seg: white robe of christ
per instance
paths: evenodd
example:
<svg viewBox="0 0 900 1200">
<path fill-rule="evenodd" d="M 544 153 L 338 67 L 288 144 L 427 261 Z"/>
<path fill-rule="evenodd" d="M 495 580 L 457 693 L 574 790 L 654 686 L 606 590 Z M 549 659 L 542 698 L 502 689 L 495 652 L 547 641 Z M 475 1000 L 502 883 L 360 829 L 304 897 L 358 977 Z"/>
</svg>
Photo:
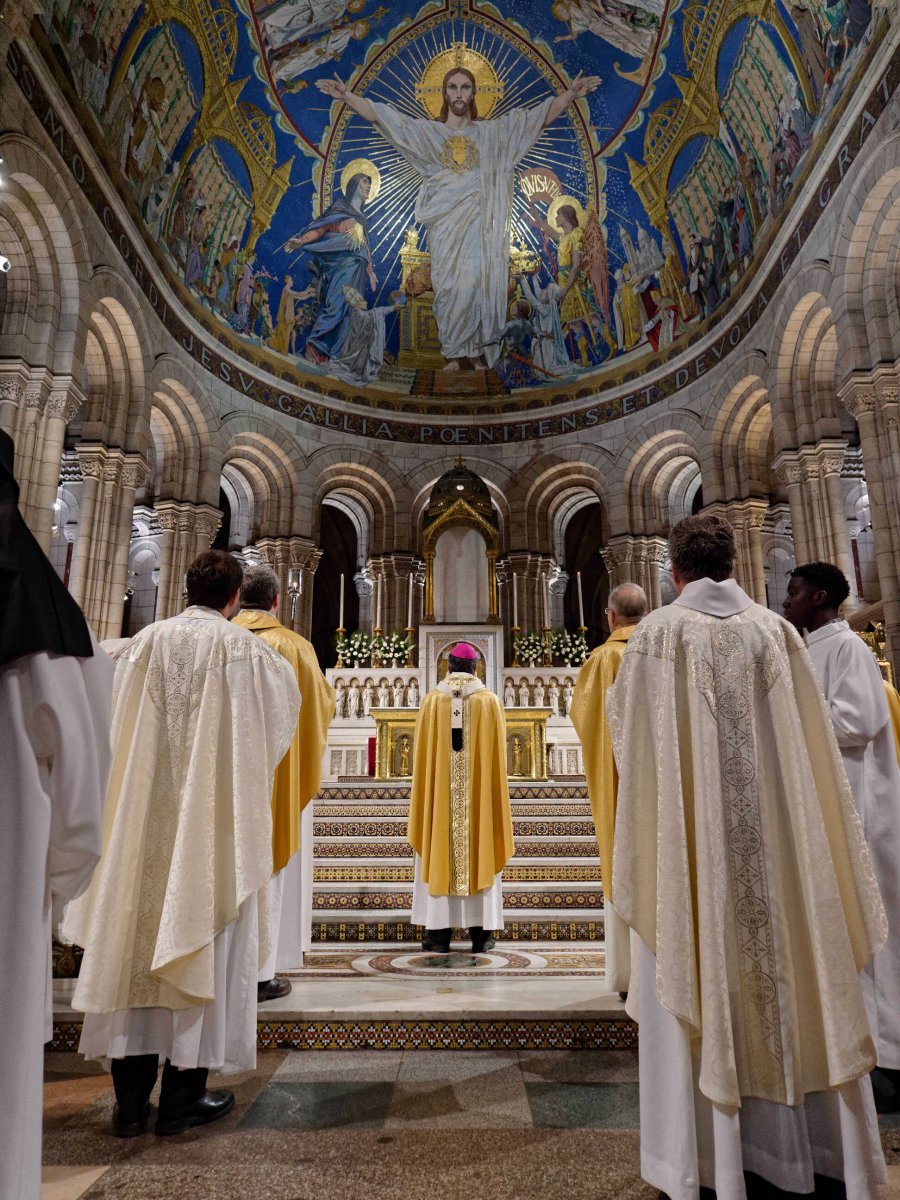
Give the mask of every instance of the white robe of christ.
<svg viewBox="0 0 900 1200">
<path fill-rule="evenodd" d="M 52 1036 L 51 939 L 51 896 L 73 899 L 87 886 L 101 852 L 103 803 L 110 760 L 109 716 L 114 664 L 96 645 L 93 658 L 84 659 L 43 652 L 18 658 L 0 670 L 0 727 L 3 739 L 0 801 L 0 1002 L 4 1016 L 4 1056 L 0 1103 L 0 1196 L 14 1200 L 39 1200 L 40 1187 L 43 1043 Z"/>
<path fill-rule="evenodd" d="M 517 108 L 495 119 L 479 120 L 466 129 L 451 129 L 443 122 L 407 117 L 385 103 L 372 103 L 379 131 L 423 178 L 414 215 L 427 229 L 436 322 L 443 355 L 447 360 L 483 356 L 490 365 L 498 358 L 500 332 L 507 322 L 510 236 L 515 166 L 540 138 L 550 104 L 549 100 L 532 108 Z"/>
<path fill-rule="evenodd" d="M 900 1070 L 900 774 L 882 676 L 869 649 L 844 621 L 829 624 L 807 636 L 807 646 L 823 692 L 869 849 L 888 919 L 889 931 L 888 941 L 863 972 L 863 989 L 880 1067 Z"/>
</svg>

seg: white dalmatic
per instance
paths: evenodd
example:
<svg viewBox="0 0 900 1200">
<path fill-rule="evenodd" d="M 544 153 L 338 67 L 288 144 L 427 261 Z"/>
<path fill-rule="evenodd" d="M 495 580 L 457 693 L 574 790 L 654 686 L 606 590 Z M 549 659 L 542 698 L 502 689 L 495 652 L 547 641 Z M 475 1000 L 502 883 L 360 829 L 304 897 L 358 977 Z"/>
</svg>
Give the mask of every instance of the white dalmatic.
<svg viewBox="0 0 900 1200">
<path fill-rule="evenodd" d="M 0 728 L 4 732 L 0 787 L 0 1001 L 4 1015 L 3 1085 L 0 1095 L 0 1196 L 24 1200 L 39 1200 L 40 1186 L 43 1042 L 52 1037 L 51 900 L 54 895 L 68 900 L 80 894 L 89 882 L 101 852 L 103 803 L 110 758 L 109 721 L 113 666 L 107 655 L 96 646 L 93 658 L 84 659 L 41 652 L 15 660 L 0 671 Z"/>
<path fill-rule="evenodd" d="M 868 846 L 890 924 L 887 943 L 863 971 L 863 992 L 876 1045 L 878 1066 L 900 1070 L 900 775 L 883 681 L 871 651 L 844 621 L 832 622 L 807 637 L 807 646 L 823 692 Z"/>
<path fill-rule="evenodd" d="M 312 912 L 314 863 L 313 846 L 314 835 L 313 818 L 314 805 L 311 800 L 300 815 L 301 834 L 299 851 L 293 855 L 284 868 L 273 876 L 269 886 L 269 902 L 270 952 L 258 975 L 258 982 L 266 982 L 274 978 L 277 971 L 296 969 L 303 966 L 304 955 L 310 951 L 312 942 Z"/>
<path fill-rule="evenodd" d="M 464 129 L 452 129 L 444 122 L 406 117 L 388 104 L 372 102 L 380 132 L 423 178 L 414 215 L 427 229 L 436 322 L 443 355 L 448 359 L 484 356 L 490 365 L 498 358 L 500 332 L 507 321 L 510 228 L 515 166 L 540 138 L 551 100 L 531 108 L 517 108 L 495 119 L 479 120 Z"/>
</svg>

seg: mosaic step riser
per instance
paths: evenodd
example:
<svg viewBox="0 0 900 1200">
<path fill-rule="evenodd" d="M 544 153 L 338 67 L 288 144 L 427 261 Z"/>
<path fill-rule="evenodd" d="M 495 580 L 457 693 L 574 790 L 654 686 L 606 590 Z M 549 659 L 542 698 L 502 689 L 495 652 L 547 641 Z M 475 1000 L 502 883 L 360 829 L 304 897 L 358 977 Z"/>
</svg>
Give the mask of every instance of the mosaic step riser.
<svg viewBox="0 0 900 1200">
<path fill-rule="evenodd" d="M 355 864 L 315 868 L 314 884 L 382 884 L 387 886 L 399 884 L 413 884 L 413 870 L 411 866 L 362 866 Z M 516 883 L 548 883 L 552 885 L 567 883 L 600 883 L 600 868 L 596 863 L 577 866 L 564 865 L 544 866 L 525 866 L 507 865 L 503 874 L 505 885 Z"/>
<path fill-rule="evenodd" d="M 358 860 L 395 859 L 413 859 L 413 850 L 404 839 L 398 838 L 390 841 L 351 842 L 342 839 L 329 841 L 317 840 L 315 846 L 315 860 L 350 859 Z M 591 837 L 573 841 L 548 841 L 541 839 L 530 842 L 526 839 L 519 839 L 518 844 L 522 852 L 514 857 L 513 862 L 535 858 L 565 859 L 572 858 L 598 858 L 596 838 Z"/>
<path fill-rule="evenodd" d="M 369 779 L 344 784 L 324 786 L 315 798 L 316 802 L 327 801 L 380 802 L 394 800 L 409 800 L 411 789 L 409 784 L 379 783 Z M 509 789 L 512 802 L 519 800 L 527 802 L 549 801 L 584 800 L 588 797 L 584 780 L 568 784 L 540 783 L 529 785 L 515 785 Z"/>
<path fill-rule="evenodd" d="M 373 1021 L 365 1020 L 301 1021 L 260 1019 L 257 1028 L 257 1045 L 260 1050 L 276 1048 L 302 1050 L 449 1050 L 464 1051 L 487 1050 L 617 1050 L 632 1049 L 638 1046 L 638 1027 L 627 1019 L 520 1020 L 501 1017 L 489 1020 L 415 1020 Z M 79 1021 L 55 1022 L 50 1051 L 77 1051 L 81 1030 Z"/>
<path fill-rule="evenodd" d="M 312 942 L 318 946 L 345 945 L 349 943 L 421 943 L 422 929 L 406 921 L 389 921 L 353 920 L 349 918 L 341 921 L 313 921 Z M 604 942 L 604 926 L 601 916 L 596 919 L 566 920 L 529 919 L 507 920 L 503 930 L 495 933 L 497 940 L 505 943 L 560 942 Z M 465 931 L 457 930 L 453 937 L 462 941 L 465 937 Z"/>
<path fill-rule="evenodd" d="M 314 810 L 316 820 L 334 820 L 345 818 L 356 820 L 374 820 L 396 818 L 404 821 L 408 819 L 409 805 L 361 805 L 355 806 L 320 803 L 316 802 Z M 513 804 L 512 811 L 514 819 L 535 819 L 552 820 L 572 817 L 585 820 L 592 819 L 591 807 L 586 804 L 531 805 Z"/>
<path fill-rule="evenodd" d="M 392 838 L 406 835 L 407 822 L 403 820 L 369 822 L 350 819 L 321 821 L 316 819 L 314 823 L 314 835 L 317 839 L 340 837 L 358 839 L 369 839 Z M 594 822 L 574 819 L 555 821 L 513 820 L 514 837 L 595 837 Z"/>
<path fill-rule="evenodd" d="M 555 892 L 545 889 L 518 892 L 510 888 L 503 888 L 503 906 L 506 913 L 524 909 L 533 912 L 550 911 L 564 915 L 589 910 L 593 914 L 602 911 L 604 896 L 599 885 L 588 892 Z M 355 888 L 352 892 L 318 892 L 313 894 L 312 903 L 313 914 L 319 912 L 373 913 L 410 912 L 413 907 L 413 890 L 401 892 L 368 892 Z"/>
</svg>

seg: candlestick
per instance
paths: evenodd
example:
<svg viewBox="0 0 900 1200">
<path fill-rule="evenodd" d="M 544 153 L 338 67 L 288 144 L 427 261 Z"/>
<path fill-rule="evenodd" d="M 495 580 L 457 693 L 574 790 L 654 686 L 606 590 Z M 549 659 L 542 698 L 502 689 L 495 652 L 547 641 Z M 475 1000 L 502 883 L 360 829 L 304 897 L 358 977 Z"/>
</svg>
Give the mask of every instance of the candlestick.
<svg viewBox="0 0 900 1200">
<path fill-rule="evenodd" d="M 376 599 L 376 634 L 380 634 L 381 630 L 382 604 L 382 577 L 378 576 L 377 580 Z"/>
<path fill-rule="evenodd" d="M 511 630 L 513 641 L 513 656 L 511 664 L 512 668 L 519 668 L 521 665 L 518 656 L 518 648 L 517 641 L 520 631 L 520 627 L 516 624 L 514 624 Z"/>
<path fill-rule="evenodd" d="M 288 592 L 291 598 L 291 622 L 295 622 L 296 614 L 297 601 L 302 592 L 302 574 L 299 568 L 290 568 L 288 575 Z"/>
<path fill-rule="evenodd" d="M 339 628 L 343 628 L 344 624 L 344 596 L 345 578 L 343 572 L 340 576 L 340 588 L 339 611 Z"/>
<path fill-rule="evenodd" d="M 408 634 L 412 626 L 413 622 L 413 606 L 414 584 L 413 575 L 411 571 L 409 576 L 408 597 L 408 606 L 407 629 Z"/>
<path fill-rule="evenodd" d="M 335 665 L 337 669 L 342 669 L 344 665 L 342 658 L 342 652 L 344 640 L 347 631 L 340 625 L 336 631 L 337 656 L 337 660 Z"/>
<path fill-rule="evenodd" d="M 517 586 L 517 577 L 516 573 L 512 573 L 512 580 L 513 606 L 513 628 L 518 629 L 518 609 Z"/>
<path fill-rule="evenodd" d="M 585 626 L 582 591 L 581 571 L 576 572 L 578 608 L 579 614 L 579 621 L 580 627 L 584 628 Z"/>
<path fill-rule="evenodd" d="M 411 624 L 406 628 L 407 642 L 406 667 L 411 668 L 415 665 L 413 661 L 413 641 L 414 629 Z"/>
<path fill-rule="evenodd" d="M 372 668 L 379 668 L 382 664 L 380 652 L 380 643 L 382 632 L 380 625 L 376 625 L 373 631 L 373 637 L 371 657 Z"/>
</svg>

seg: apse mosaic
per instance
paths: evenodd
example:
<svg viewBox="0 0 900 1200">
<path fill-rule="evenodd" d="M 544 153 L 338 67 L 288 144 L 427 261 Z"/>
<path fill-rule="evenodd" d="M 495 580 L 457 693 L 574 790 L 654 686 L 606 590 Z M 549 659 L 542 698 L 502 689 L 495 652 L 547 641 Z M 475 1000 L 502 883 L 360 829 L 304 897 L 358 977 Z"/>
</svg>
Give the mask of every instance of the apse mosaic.
<svg viewBox="0 0 900 1200">
<path fill-rule="evenodd" d="M 251 360 L 297 383 L 341 381 L 399 408 L 416 397 L 513 397 L 569 394 L 646 364 L 705 326 L 747 282 L 874 24 L 868 0 L 522 0 L 494 4 L 473 0 L 177 0 L 50 0 L 44 27 L 106 149 L 109 171 L 139 212 L 184 301 Z"/>
</svg>

